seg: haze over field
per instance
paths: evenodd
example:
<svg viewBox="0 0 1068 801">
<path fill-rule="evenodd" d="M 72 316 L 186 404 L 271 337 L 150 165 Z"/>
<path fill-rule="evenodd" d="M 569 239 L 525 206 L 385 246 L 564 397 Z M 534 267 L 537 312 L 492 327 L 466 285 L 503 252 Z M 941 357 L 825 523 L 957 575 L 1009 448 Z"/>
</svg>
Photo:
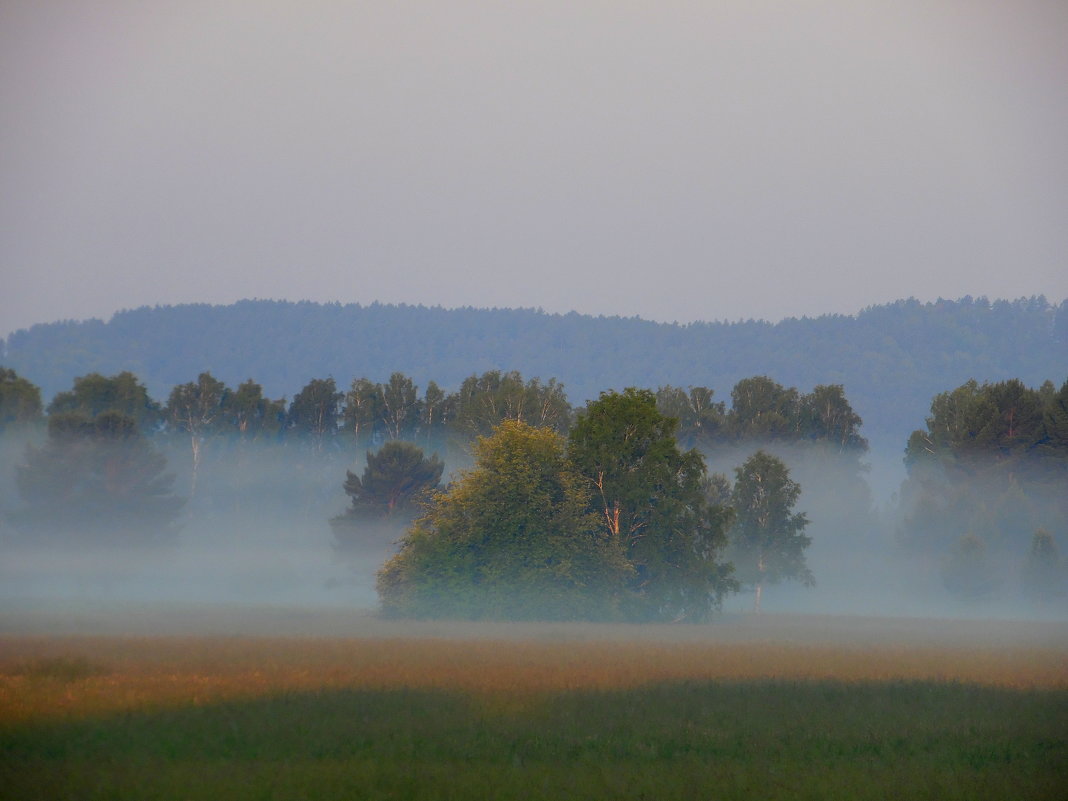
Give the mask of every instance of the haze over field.
<svg viewBox="0 0 1068 801">
<path fill-rule="evenodd" d="M 0 275 L 0 335 L 39 322 L 101 315 L 146 304 L 232 301 L 246 297 L 520 307 L 685 321 L 845 312 L 902 297 L 1067 297 L 1068 207 L 1068 94 L 1068 5 L 1040 0 L 956 2 L 611 2 L 498 4 L 473 0 L 387 4 L 310 2 L 52 3 L 13 0 L 0 6 Z"/>
</svg>

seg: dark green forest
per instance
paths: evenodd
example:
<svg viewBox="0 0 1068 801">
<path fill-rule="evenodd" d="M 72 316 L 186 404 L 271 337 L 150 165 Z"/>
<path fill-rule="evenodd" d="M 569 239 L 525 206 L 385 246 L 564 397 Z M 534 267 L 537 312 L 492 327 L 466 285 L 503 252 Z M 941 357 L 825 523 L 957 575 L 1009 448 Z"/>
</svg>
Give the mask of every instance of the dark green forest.
<svg viewBox="0 0 1068 801">
<path fill-rule="evenodd" d="M 117 313 L 110 319 L 43 324 L 11 334 L 0 350 L 0 361 L 42 388 L 46 399 L 69 388 L 74 378 L 96 372 L 107 376 L 126 371 L 136 374 L 155 397 L 166 397 L 172 387 L 206 371 L 233 387 L 253 376 L 268 397 L 292 399 L 312 378 L 334 377 L 340 386 L 354 375 L 380 382 L 399 370 L 425 388 L 431 380 L 453 391 L 469 376 L 495 370 L 557 379 L 574 405 L 596 398 L 602 390 L 639 386 L 705 386 L 724 400 L 739 379 L 766 374 L 787 386 L 844 385 L 853 407 L 866 422 L 865 437 L 897 447 L 927 414 L 932 396 L 970 380 L 998 381 L 1016 378 L 1035 386 L 1068 367 L 1068 302 L 1055 305 L 1040 297 L 993 301 L 967 298 L 926 303 L 911 299 L 867 308 L 855 315 L 832 315 L 770 323 L 756 320 L 665 325 L 634 318 L 550 314 L 530 309 L 451 309 L 373 304 L 367 306 L 247 300 L 229 306 L 187 305 L 135 309 Z"/>
</svg>

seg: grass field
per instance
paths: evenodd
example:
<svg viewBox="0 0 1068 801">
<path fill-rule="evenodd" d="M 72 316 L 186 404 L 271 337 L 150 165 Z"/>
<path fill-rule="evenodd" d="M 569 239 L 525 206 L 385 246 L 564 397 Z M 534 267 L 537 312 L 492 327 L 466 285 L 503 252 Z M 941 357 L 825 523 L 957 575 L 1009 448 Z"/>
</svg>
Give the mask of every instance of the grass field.
<svg viewBox="0 0 1068 801">
<path fill-rule="evenodd" d="M 168 636 L 146 636 L 132 617 L 124 635 L 78 636 L 13 632 L 0 638 L 0 799 L 510 799 L 514 798 L 653 799 L 1068 799 L 1068 638 L 1064 624 L 880 621 L 843 618 L 764 617 L 729 620 L 710 626 L 475 625 L 383 624 L 368 617 L 341 636 L 198 636 L 157 620 Z M 233 630 L 260 631 L 250 618 Z"/>
</svg>

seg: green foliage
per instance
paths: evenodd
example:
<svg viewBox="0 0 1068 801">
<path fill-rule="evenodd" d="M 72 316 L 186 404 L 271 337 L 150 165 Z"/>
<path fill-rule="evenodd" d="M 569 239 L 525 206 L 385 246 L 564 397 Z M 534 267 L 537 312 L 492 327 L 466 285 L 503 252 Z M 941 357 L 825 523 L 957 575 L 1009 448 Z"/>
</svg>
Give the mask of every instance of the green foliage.
<svg viewBox="0 0 1068 801">
<path fill-rule="evenodd" d="M 1030 389 L 1017 379 L 980 385 L 972 379 L 951 392 L 940 393 L 933 399 L 926 429 L 912 433 L 906 455 L 907 465 L 936 464 L 946 471 L 973 477 L 1010 468 L 1015 472 L 1028 472 L 1042 465 L 1040 457 L 1045 456 L 1068 461 L 1068 444 L 1061 435 L 1062 414 L 1068 399 L 1068 382 L 1057 395 Z"/>
<path fill-rule="evenodd" d="M 622 393 L 606 392 L 580 412 L 569 436 L 568 451 L 571 461 L 590 486 L 591 507 L 607 537 L 620 548 L 634 568 L 630 614 L 638 618 L 703 620 L 720 605 L 723 595 L 735 588 L 728 566 L 719 561 L 731 517 L 728 509 L 710 503 L 706 490 L 704 461 L 695 450 L 680 452 L 674 435 L 678 421 L 657 411 L 656 398 L 651 391 L 629 388 Z"/>
<path fill-rule="evenodd" d="M 657 408 L 661 413 L 678 421 L 677 438 L 685 447 L 696 447 L 708 450 L 740 442 L 817 443 L 828 445 L 842 453 L 860 454 L 868 449 L 868 442 L 858 433 L 863 421 L 846 399 L 842 384 L 817 385 L 811 394 L 802 394 L 795 388 L 786 388 L 764 375 L 740 380 L 732 390 L 732 407 L 728 410 L 723 402 L 712 402 L 713 390 L 706 387 L 690 387 L 688 391 L 668 385 L 656 390 Z"/>
<path fill-rule="evenodd" d="M 272 438 L 279 433 L 284 423 L 286 414 L 286 404 L 284 399 L 272 400 L 264 396 L 262 386 L 250 378 L 239 385 L 236 391 L 228 393 L 223 406 L 222 413 L 224 428 L 242 438 L 251 440 Z"/>
<path fill-rule="evenodd" d="M 1043 386 L 1049 390 L 1043 397 L 1043 438 L 1037 445 L 1038 455 L 1062 465 L 1068 462 L 1068 380 L 1066 380 L 1057 392 L 1053 392 L 1052 381 Z"/>
<path fill-rule="evenodd" d="M 42 417 L 42 405 L 40 389 L 25 378 L 20 378 L 14 370 L 0 367 L 0 434 L 9 426 L 37 423 Z"/>
<path fill-rule="evenodd" d="M 163 411 L 163 416 L 169 427 L 178 432 L 188 433 L 195 437 L 200 437 L 224 425 L 224 411 L 229 399 L 230 391 L 224 383 L 213 378 L 209 372 L 202 372 L 196 381 L 177 386 L 172 391 L 166 406 Z"/>
<path fill-rule="evenodd" d="M 92 418 L 76 414 L 54 413 L 49 418 L 47 442 L 40 448 L 28 445 L 23 464 L 16 469 L 17 486 L 25 506 L 15 516 L 16 526 L 27 534 L 38 537 L 66 539 L 77 546 L 106 541 L 126 544 L 160 542 L 172 537 L 183 500 L 172 495 L 173 476 L 165 473 L 166 459 L 140 433 L 133 419 L 115 411 L 106 411 Z"/>
<path fill-rule="evenodd" d="M 935 395 L 925 429 L 914 431 L 908 441 L 905 460 L 910 474 L 902 488 L 902 539 L 916 551 L 946 554 L 966 531 L 972 533 L 1001 555 L 1023 558 L 1035 527 L 1055 525 L 1068 511 L 1068 441 L 1063 430 L 1068 406 L 1068 381 L 1055 393 L 1050 382 L 1033 391 L 1015 379 L 994 383 L 969 381 L 953 390 Z"/>
<path fill-rule="evenodd" d="M 729 425 L 732 435 L 737 439 L 768 440 L 797 437 L 800 432 L 800 397 L 797 389 L 784 387 L 766 376 L 757 376 L 739 381 L 732 390 L 732 403 Z"/>
<path fill-rule="evenodd" d="M 844 394 L 844 387 L 840 384 L 816 386 L 811 394 L 803 395 L 800 400 L 801 432 L 804 439 L 830 443 L 843 452 L 855 452 L 866 451 L 868 447 L 867 440 L 860 436 L 859 431 L 863 421 L 859 415 L 855 413 Z"/>
<path fill-rule="evenodd" d="M 160 405 L 150 398 L 146 388 L 133 373 L 125 371 L 108 378 L 98 373 L 92 373 L 75 379 L 73 389 L 56 395 L 47 410 L 49 414 L 76 414 L 88 418 L 94 418 L 105 412 L 117 412 L 132 419 L 141 430 L 150 430 L 160 421 Z"/>
<path fill-rule="evenodd" d="M 761 586 L 787 580 L 797 580 L 809 587 L 815 584 L 814 578 L 806 563 L 805 552 L 812 539 L 803 533 L 808 523 L 805 514 L 792 512 L 802 489 L 789 476 L 789 471 L 782 461 L 764 451 L 758 451 L 737 469 L 732 501 L 736 516 L 730 535 L 730 556 L 740 581 L 758 589 L 758 605 Z"/>
<path fill-rule="evenodd" d="M 410 378 L 399 372 L 394 372 L 387 383 L 374 383 L 366 378 L 355 379 L 344 399 L 345 403 L 342 413 L 346 429 L 351 431 L 358 447 L 382 439 L 414 441 L 425 437 L 427 444 L 444 422 L 444 394 L 433 381 L 429 383 L 423 400 L 418 397 L 418 388 Z"/>
<path fill-rule="evenodd" d="M 288 428 L 297 435 L 310 437 L 316 444 L 317 448 L 321 449 L 325 440 L 333 438 L 337 434 L 341 400 L 345 397 L 343 393 L 338 392 L 333 378 L 326 379 L 312 379 L 294 398 L 290 405 L 287 418 Z"/>
<path fill-rule="evenodd" d="M 425 516 L 417 520 L 402 542 L 401 551 L 379 571 L 378 588 L 383 612 L 389 615 L 433 617 L 580 619 L 613 616 L 629 569 L 616 543 L 601 535 L 596 519 L 587 510 L 589 498 L 582 482 L 565 460 L 563 439 L 551 430 L 532 427 L 519 421 L 506 420 L 487 438 L 480 438 L 475 445 L 476 466 L 450 488 L 434 496 Z"/>
<path fill-rule="evenodd" d="M 687 449 L 709 447 L 722 441 L 726 433 L 726 412 L 725 403 L 712 401 L 714 391 L 706 387 L 690 387 L 688 391 L 666 384 L 658 389 L 656 395 L 657 409 L 664 415 L 678 420 L 677 438 L 681 446 Z"/>
<path fill-rule="evenodd" d="M 561 433 L 566 431 L 571 419 L 571 408 L 567 401 L 563 386 L 553 378 L 543 384 L 538 377 L 525 382 L 518 371 L 504 373 L 494 370 L 480 376 L 472 375 L 464 380 L 454 398 L 450 426 L 466 436 L 486 436 L 503 420 L 515 420 L 525 422 L 536 427 L 547 427 Z"/>
<path fill-rule="evenodd" d="M 366 455 L 367 464 L 361 478 L 349 470 L 343 487 L 351 499 L 351 507 L 343 518 L 356 518 L 368 516 L 386 517 L 410 511 L 414 501 L 427 491 L 437 487 L 444 469 L 444 463 L 435 454 L 428 459 L 419 447 L 408 442 L 389 441 L 377 452 L 369 451 Z"/>
</svg>

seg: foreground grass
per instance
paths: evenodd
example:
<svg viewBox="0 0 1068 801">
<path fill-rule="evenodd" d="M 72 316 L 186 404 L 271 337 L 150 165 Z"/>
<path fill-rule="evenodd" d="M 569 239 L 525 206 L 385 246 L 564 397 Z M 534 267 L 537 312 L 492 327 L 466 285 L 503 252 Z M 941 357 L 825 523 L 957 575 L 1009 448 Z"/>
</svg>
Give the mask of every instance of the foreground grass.
<svg viewBox="0 0 1068 801">
<path fill-rule="evenodd" d="M 706 643 L 402 640 L 304 640 L 68 638 L 0 638 L 0 798 L 9 799 L 514 799 L 554 798 L 741 799 L 1062 799 L 1068 796 L 1068 672 L 1064 649 L 910 648 L 900 643 L 873 648 L 763 643 Z"/>
</svg>

